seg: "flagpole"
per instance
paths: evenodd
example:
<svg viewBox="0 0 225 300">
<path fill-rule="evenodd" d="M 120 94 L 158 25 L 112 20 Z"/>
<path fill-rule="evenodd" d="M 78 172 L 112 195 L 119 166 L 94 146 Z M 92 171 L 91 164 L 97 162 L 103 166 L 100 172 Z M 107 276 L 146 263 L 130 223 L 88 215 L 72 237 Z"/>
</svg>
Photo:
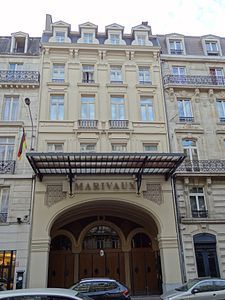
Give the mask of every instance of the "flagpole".
<svg viewBox="0 0 225 300">
<path fill-rule="evenodd" d="M 31 124 L 31 138 L 30 147 L 30 151 L 33 151 L 34 150 L 33 145 L 33 136 L 34 138 L 33 132 L 34 128 L 33 124 L 33 120 L 30 107 L 30 102 L 31 102 L 29 98 L 25 98 L 25 103 L 28 107 L 29 113 Z"/>
</svg>

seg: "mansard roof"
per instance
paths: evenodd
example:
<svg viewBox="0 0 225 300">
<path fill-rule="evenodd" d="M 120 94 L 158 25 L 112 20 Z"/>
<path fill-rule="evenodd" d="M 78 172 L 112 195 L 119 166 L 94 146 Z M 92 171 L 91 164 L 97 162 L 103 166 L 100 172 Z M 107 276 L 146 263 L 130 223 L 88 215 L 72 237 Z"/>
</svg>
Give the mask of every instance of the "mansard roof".
<svg viewBox="0 0 225 300">
<path fill-rule="evenodd" d="M 60 21 L 55 22 L 51 24 L 52 26 L 57 27 L 69 27 L 69 29 L 71 25 L 70 24 L 60 20 Z"/>
<path fill-rule="evenodd" d="M 109 30 L 122 30 L 123 31 L 124 30 L 124 26 L 120 25 L 116 23 L 112 23 L 112 24 L 106 26 L 105 28 L 106 32 Z"/>
<path fill-rule="evenodd" d="M 97 30 L 98 26 L 90 22 L 86 22 L 81 24 L 80 23 L 79 28 L 88 28 Z"/>
</svg>

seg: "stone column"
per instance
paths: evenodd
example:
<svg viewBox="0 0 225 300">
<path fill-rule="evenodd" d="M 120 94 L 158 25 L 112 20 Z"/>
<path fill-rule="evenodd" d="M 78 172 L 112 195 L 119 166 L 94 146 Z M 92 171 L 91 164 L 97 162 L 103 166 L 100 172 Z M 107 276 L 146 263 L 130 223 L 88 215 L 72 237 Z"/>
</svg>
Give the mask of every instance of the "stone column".
<svg viewBox="0 0 225 300">
<path fill-rule="evenodd" d="M 162 270 L 163 292 L 164 292 L 180 285 L 182 281 L 181 276 L 180 262 L 177 237 L 173 236 L 158 236 L 159 247 L 160 251 L 161 265 Z"/>
<path fill-rule="evenodd" d="M 130 252 L 124 252 L 124 256 L 125 270 L 125 283 L 128 288 L 131 289 L 131 281 L 130 274 L 131 276 L 130 263 Z"/>
</svg>

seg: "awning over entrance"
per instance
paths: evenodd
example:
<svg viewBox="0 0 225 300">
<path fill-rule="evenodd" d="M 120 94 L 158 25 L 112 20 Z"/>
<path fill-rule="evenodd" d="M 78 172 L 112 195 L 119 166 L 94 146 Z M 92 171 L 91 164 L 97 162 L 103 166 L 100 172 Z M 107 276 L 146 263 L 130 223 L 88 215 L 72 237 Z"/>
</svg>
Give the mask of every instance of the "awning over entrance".
<svg viewBox="0 0 225 300">
<path fill-rule="evenodd" d="M 179 153 L 89 153 L 81 152 L 83 153 L 61 152 L 28 152 L 26 155 L 35 173 L 41 181 L 44 176 L 48 176 L 67 175 L 70 181 L 70 190 L 72 193 L 72 183 L 75 176 L 92 175 L 132 175 L 136 177 L 137 183 L 137 191 L 139 194 L 142 178 L 143 175 L 165 175 L 166 180 L 173 174 L 177 167 L 181 164 L 185 157 L 183 154 Z"/>
</svg>

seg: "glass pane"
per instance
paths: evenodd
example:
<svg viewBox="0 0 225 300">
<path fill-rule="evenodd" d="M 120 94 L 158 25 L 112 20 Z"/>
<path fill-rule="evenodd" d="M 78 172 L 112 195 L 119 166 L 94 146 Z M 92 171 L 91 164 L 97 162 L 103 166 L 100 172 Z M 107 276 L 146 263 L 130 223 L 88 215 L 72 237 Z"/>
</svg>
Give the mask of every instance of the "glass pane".
<svg viewBox="0 0 225 300">
<path fill-rule="evenodd" d="M 190 196 L 190 200 L 191 208 L 192 211 L 199 210 L 197 208 L 196 197 L 194 196 Z"/>
<path fill-rule="evenodd" d="M 204 196 L 198 196 L 198 198 L 199 210 L 205 210 L 205 203 Z"/>
<path fill-rule="evenodd" d="M 185 100 L 184 103 L 185 107 L 186 117 L 192 117 L 191 103 L 190 100 Z"/>
</svg>

